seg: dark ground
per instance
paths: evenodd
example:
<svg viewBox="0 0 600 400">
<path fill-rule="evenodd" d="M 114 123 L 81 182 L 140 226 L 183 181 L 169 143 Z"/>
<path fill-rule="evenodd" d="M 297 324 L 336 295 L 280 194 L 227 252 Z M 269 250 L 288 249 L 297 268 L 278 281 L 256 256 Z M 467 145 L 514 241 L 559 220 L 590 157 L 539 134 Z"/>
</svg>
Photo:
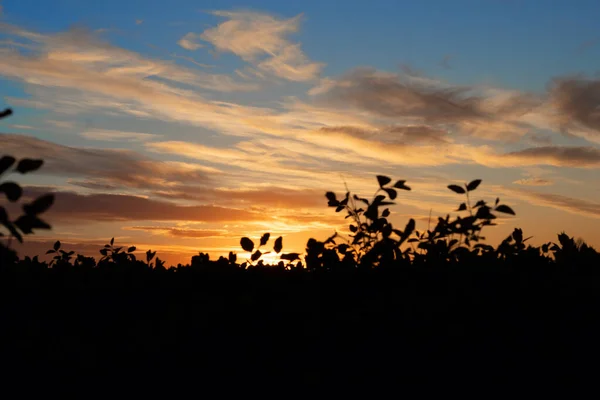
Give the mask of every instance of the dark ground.
<svg viewBox="0 0 600 400">
<path fill-rule="evenodd" d="M 541 269 L 531 265 L 483 266 L 375 270 L 344 273 L 318 272 L 314 273 L 267 270 L 211 271 L 184 269 L 175 272 L 111 270 L 49 270 L 27 271 L 4 268 L 0 277 L 1 362 L 5 384 L 26 381 L 21 390 L 40 390 L 52 386 L 75 391 L 79 386 L 122 393 L 128 387 L 138 394 L 156 394 L 160 385 L 178 391 L 188 386 L 199 393 L 211 386 L 223 391 L 285 386 L 287 391 L 362 388 L 381 390 L 458 393 L 481 390 L 482 397 L 503 390 L 532 390 L 534 394 L 575 385 L 596 388 L 600 343 L 599 304 L 599 271 L 592 267 L 554 267 Z"/>
</svg>

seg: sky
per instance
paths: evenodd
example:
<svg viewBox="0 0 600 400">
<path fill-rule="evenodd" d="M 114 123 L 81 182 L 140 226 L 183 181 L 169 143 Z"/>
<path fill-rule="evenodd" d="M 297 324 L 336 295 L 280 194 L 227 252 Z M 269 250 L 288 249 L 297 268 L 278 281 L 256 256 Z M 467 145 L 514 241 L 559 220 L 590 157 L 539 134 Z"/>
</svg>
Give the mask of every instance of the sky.
<svg viewBox="0 0 600 400">
<path fill-rule="evenodd" d="M 66 249 L 97 255 L 97 249 L 114 236 L 116 244 L 155 250 L 169 263 L 187 263 L 192 255 L 205 251 L 214 256 L 240 250 L 239 237 L 258 238 L 264 231 L 284 238 L 284 251 L 302 252 L 308 238 L 324 239 L 334 232 L 348 233 L 347 220 L 326 206 L 325 191 L 351 191 L 367 197 L 377 189 L 375 174 L 406 180 L 412 191 L 400 193 L 391 220 L 400 225 L 415 217 L 418 229 L 428 228 L 429 216 L 452 214 L 463 200 L 445 186 L 483 179 L 475 195 L 489 202 L 498 197 L 518 214 L 499 219 L 499 225 L 483 232 L 492 245 L 520 226 L 535 245 L 554 240 L 562 230 L 600 248 L 600 74 L 600 3 L 596 1 L 523 1 L 513 0 L 445 1 L 255 1 L 249 2 L 173 0 L 107 0 L 100 2 L 77 0 L 4 0 L 0 2 L 0 107 L 11 107 L 15 115 L 1 121 L 0 149 L 18 158 L 37 157 L 47 161 L 38 174 L 19 178 L 28 197 L 54 191 L 57 201 L 45 218 L 54 229 L 28 237 L 18 250 L 25 254 L 42 254 L 58 238 Z"/>
</svg>

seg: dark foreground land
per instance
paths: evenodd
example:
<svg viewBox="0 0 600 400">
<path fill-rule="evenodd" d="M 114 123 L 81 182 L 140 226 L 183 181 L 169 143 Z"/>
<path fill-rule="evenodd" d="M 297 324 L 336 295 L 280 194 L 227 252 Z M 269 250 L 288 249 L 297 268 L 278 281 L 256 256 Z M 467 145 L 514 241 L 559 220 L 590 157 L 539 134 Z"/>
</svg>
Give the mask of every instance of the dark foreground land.
<svg viewBox="0 0 600 400">
<path fill-rule="evenodd" d="M 211 262 L 169 270 L 113 265 L 96 268 L 49 268 L 32 265 L 4 266 L 0 269 L 0 358 L 4 383 L 27 382 L 20 390 L 46 390 L 49 384 L 71 389 L 84 385 L 91 391 L 106 389 L 120 394 L 126 384 L 138 394 L 151 394 L 160 383 L 170 382 L 172 390 L 188 385 L 199 392 L 215 384 L 223 394 L 226 390 L 285 385 L 289 390 L 319 388 L 389 387 L 401 393 L 410 387 L 422 391 L 433 390 L 456 394 L 480 387 L 482 398 L 501 389 L 523 390 L 524 384 L 535 392 L 582 384 L 597 391 L 600 344 L 600 266 L 593 261 L 537 264 L 515 258 L 511 262 L 411 266 L 349 271 L 306 270 L 288 271 L 277 268 L 240 269 Z"/>
</svg>

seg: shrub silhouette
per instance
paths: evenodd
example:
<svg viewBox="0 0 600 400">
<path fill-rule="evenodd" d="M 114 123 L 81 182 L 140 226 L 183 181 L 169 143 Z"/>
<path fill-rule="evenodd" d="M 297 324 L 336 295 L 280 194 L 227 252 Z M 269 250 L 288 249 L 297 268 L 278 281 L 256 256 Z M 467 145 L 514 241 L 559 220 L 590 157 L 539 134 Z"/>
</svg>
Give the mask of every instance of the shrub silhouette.
<svg viewBox="0 0 600 400">
<path fill-rule="evenodd" d="M 596 316 L 600 303 L 600 256 L 594 248 L 561 232 L 555 241 L 537 247 L 517 228 L 496 247 L 486 244 L 483 234 L 500 214 L 515 215 L 513 209 L 499 201 L 473 200 L 472 195 L 482 183 L 479 178 L 463 185 L 450 184 L 447 188 L 463 198 L 453 216 L 438 217 L 434 227 L 420 232 L 412 218 L 400 230 L 390 222 L 391 209 L 410 188 L 405 181 L 377 175 L 377 188 L 371 199 L 347 192 L 342 196 L 326 192 L 327 206 L 345 214 L 349 230 L 321 240 L 309 238 L 304 254 L 283 252 L 283 236 L 272 241 L 270 232 L 257 239 L 242 237 L 239 245 L 251 258 L 240 264 L 234 251 L 214 261 L 204 252 L 193 257 L 189 265 L 168 266 L 150 249 L 140 258 L 135 247 L 116 246 L 114 238 L 101 248 L 99 260 L 66 250 L 59 240 L 47 251 L 49 262 L 28 256 L 20 258 L 4 245 L 0 246 L 0 358 L 7 383 L 9 373 L 24 371 L 28 380 L 46 389 L 41 379 L 68 380 L 69 387 L 85 383 L 87 389 L 112 382 L 118 377 L 131 383 L 136 374 L 153 384 L 136 385 L 136 394 L 152 392 L 167 373 L 177 374 L 177 386 L 194 381 L 194 389 L 225 380 L 227 386 L 256 381 L 264 386 L 282 382 L 296 389 L 303 385 L 345 387 L 368 382 L 370 391 L 388 382 L 405 391 L 412 384 L 422 391 L 429 384 L 447 390 L 453 383 L 463 388 L 481 386 L 487 391 L 511 384 L 520 390 L 525 382 L 538 389 L 571 375 L 595 381 L 595 370 L 588 367 L 600 354 L 600 324 Z M 14 220 L 0 207 L 2 226 L 18 241 L 35 230 L 51 227 L 38 217 L 52 205 L 53 196 L 44 196 L 22 206 L 24 214 Z M 39 160 L 19 160 L 6 156 L 0 160 L 0 172 L 32 173 L 44 164 Z M 2 181 L 0 190 L 10 203 L 21 200 L 22 188 L 16 183 Z M 264 262 L 265 254 L 280 257 L 274 266 Z M 272 242 L 272 250 L 263 251 Z"/>
</svg>

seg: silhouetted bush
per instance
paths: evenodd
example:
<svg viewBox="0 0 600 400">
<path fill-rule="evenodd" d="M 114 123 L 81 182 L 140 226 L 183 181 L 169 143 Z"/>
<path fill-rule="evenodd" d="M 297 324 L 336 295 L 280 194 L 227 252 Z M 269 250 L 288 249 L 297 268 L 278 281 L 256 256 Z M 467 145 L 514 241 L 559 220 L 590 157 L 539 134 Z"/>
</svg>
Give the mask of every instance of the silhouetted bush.
<svg viewBox="0 0 600 400">
<path fill-rule="evenodd" d="M 251 258 L 239 264 L 235 252 L 214 261 L 205 253 L 192 257 L 191 264 L 167 267 L 150 249 L 141 260 L 134 246 L 115 246 L 114 238 L 99 250 L 99 260 L 64 250 L 59 240 L 48 250 L 49 262 L 29 257 L 20 258 L 5 245 L 0 246 L 0 325 L 1 333 L 0 360 L 2 370 L 25 376 L 69 381 L 69 387 L 96 379 L 95 389 L 122 379 L 132 384 L 134 375 L 144 377 L 135 394 L 153 394 L 154 384 L 166 374 L 176 374 L 178 384 L 193 382 L 198 390 L 221 380 L 228 383 L 219 390 L 247 381 L 269 386 L 285 382 L 290 388 L 328 386 L 351 388 L 365 382 L 372 390 L 386 384 L 405 394 L 410 386 L 422 391 L 430 385 L 443 392 L 457 386 L 463 390 L 480 386 L 489 391 L 504 386 L 543 385 L 548 388 L 567 379 L 583 381 L 595 378 L 595 368 L 587 368 L 600 354 L 600 326 L 597 315 L 600 304 L 600 255 L 592 247 L 561 232 L 557 242 L 532 247 L 518 228 L 496 247 L 483 243 L 482 229 L 495 225 L 496 213 L 516 214 L 508 205 L 470 198 L 482 181 L 477 179 L 462 186 L 448 185 L 448 189 L 465 197 L 456 210 L 463 215 L 439 217 L 434 228 L 419 232 L 412 219 L 400 230 L 389 222 L 390 208 L 409 187 L 404 181 L 377 175 L 378 189 L 371 200 L 348 192 L 341 196 L 326 192 L 327 205 L 347 214 L 349 236 L 337 232 L 323 241 L 309 239 L 304 254 L 283 252 L 283 237 L 273 240 L 273 250 L 264 251 L 272 236 L 266 232 L 257 241 L 244 236 L 239 245 Z M 48 195 L 23 206 L 24 215 L 14 220 L 0 207 L 0 222 L 17 241 L 36 230 L 51 228 L 37 216 L 53 204 Z M 16 165 L 16 172 L 27 173 L 42 166 L 42 161 L 1 158 L 0 174 Z M 22 190 L 15 182 L 5 182 L 0 187 L 10 203 L 19 200 Z M 281 258 L 274 266 L 263 263 L 264 254 L 275 253 Z M 109 372 L 112 376 L 97 384 L 98 377 Z"/>
</svg>

